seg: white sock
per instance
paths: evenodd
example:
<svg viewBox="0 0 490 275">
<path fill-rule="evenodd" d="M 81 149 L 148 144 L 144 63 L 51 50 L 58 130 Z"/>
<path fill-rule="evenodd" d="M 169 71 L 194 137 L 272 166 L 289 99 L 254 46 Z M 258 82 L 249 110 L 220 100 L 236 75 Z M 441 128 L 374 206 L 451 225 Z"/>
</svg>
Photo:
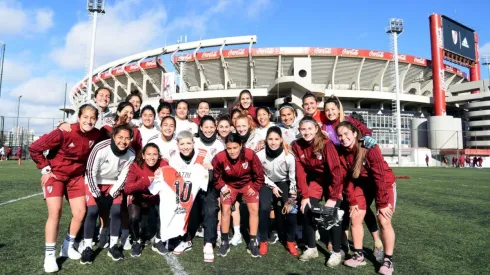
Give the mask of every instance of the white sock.
<svg viewBox="0 0 490 275">
<path fill-rule="evenodd" d="M 217 236 L 220 237 L 221 237 L 221 231 L 217 231 Z"/>
<path fill-rule="evenodd" d="M 84 239 L 84 247 L 86 248 L 88 247 L 92 249 L 92 238 L 86 238 L 88 239 Z"/>
<path fill-rule="evenodd" d="M 110 243 L 109 247 L 111 248 L 117 244 L 119 237 L 117 236 L 110 236 Z"/>
<path fill-rule="evenodd" d="M 234 232 L 234 234 L 241 234 L 240 231 L 240 225 L 236 225 L 238 226 L 233 226 Z"/>
<path fill-rule="evenodd" d="M 75 235 L 71 235 L 67 233 L 65 240 L 66 242 L 67 240 L 69 244 L 69 248 L 73 247 L 73 244 L 74 246 L 76 236 Z"/>
<path fill-rule="evenodd" d="M 56 243 L 45 243 L 45 256 L 48 257 L 55 257 L 56 249 Z"/>
</svg>

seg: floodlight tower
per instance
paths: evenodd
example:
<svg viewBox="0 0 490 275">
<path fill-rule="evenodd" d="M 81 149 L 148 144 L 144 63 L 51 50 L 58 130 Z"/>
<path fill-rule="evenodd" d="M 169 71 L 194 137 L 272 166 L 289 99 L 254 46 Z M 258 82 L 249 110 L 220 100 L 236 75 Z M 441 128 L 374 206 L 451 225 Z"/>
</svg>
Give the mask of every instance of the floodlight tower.
<svg viewBox="0 0 490 275">
<path fill-rule="evenodd" d="M 90 57 L 89 62 L 88 84 L 87 87 L 87 101 L 91 100 L 92 88 L 92 80 L 93 70 L 94 56 L 96 37 L 97 19 L 98 13 L 105 14 L 105 0 L 87 0 L 87 10 L 93 15 L 93 19 L 91 39 Z"/>
<path fill-rule="evenodd" d="M 6 44 L 1 41 L 0 42 L 0 98 L 1 96 L 2 86 L 3 74 L 3 70 L 4 60 L 5 56 Z"/>
<path fill-rule="evenodd" d="M 404 24 L 402 19 L 391 18 L 387 29 L 387 33 L 392 37 L 393 45 L 393 52 L 395 75 L 395 83 L 394 88 L 395 86 L 396 100 L 396 114 L 397 146 L 398 162 L 398 166 L 401 166 L 401 124 L 400 101 L 400 91 L 398 59 L 399 59 L 398 54 L 398 36 L 403 32 L 404 28 Z"/>
<path fill-rule="evenodd" d="M 483 56 L 482 58 L 483 60 L 482 65 L 487 66 L 488 72 L 488 76 L 490 80 L 490 55 L 487 56 Z"/>
</svg>

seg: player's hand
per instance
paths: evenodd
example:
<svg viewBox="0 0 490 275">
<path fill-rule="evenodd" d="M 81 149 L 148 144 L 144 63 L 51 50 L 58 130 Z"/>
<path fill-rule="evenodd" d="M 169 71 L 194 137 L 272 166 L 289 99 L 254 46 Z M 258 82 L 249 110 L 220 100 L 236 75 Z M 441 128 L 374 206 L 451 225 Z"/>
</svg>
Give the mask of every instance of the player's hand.
<svg viewBox="0 0 490 275">
<path fill-rule="evenodd" d="M 369 149 L 374 147 L 377 143 L 377 140 L 374 138 L 370 136 L 367 136 L 367 135 L 362 138 L 363 142 L 363 145 L 364 147 Z"/>
<path fill-rule="evenodd" d="M 303 214 L 305 213 L 305 209 L 307 205 L 311 208 L 311 206 L 309 198 L 305 198 L 307 199 L 302 199 L 301 201 L 301 205 L 300 209 Z"/>
<path fill-rule="evenodd" d="M 283 193 L 278 187 L 274 187 L 272 191 L 273 194 L 278 198 L 280 198 L 282 193 Z"/>
<path fill-rule="evenodd" d="M 295 192 L 290 192 L 289 194 L 289 198 L 296 200 L 297 196 L 297 193 Z"/>
<path fill-rule="evenodd" d="M 354 205 L 349 207 L 349 212 L 351 218 L 356 212 L 359 212 L 359 208 L 358 205 Z"/>
<path fill-rule="evenodd" d="M 247 195 L 249 196 L 253 196 L 257 193 L 256 192 L 250 185 L 248 188 Z"/>
<path fill-rule="evenodd" d="M 59 129 L 62 131 L 67 132 L 71 132 L 71 125 L 69 123 L 63 122 L 65 123 L 60 124 L 58 128 Z"/>
<path fill-rule="evenodd" d="M 283 143 L 283 148 L 285 155 L 287 155 L 291 152 L 291 148 L 290 144 L 285 141 Z"/>
<path fill-rule="evenodd" d="M 51 171 L 51 173 L 43 175 L 42 174 L 41 181 L 41 186 L 44 186 L 51 177 L 55 178 L 56 180 L 57 178 Z"/>
<path fill-rule="evenodd" d="M 213 170 L 213 166 L 209 163 L 205 163 L 204 165 L 203 163 L 203 167 L 207 169 L 208 170 Z"/>
<path fill-rule="evenodd" d="M 330 207 L 335 207 L 336 203 L 336 200 L 328 199 L 325 205 L 325 206 Z"/>
<path fill-rule="evenodd" d="M 263 149 L 265 145 L 265 140 L 264 142 L 263 140 L 259 142 L 256 147 L 254 151 L 257 152 Z"/>
<path fill-rule="evenodd" d="M 379 215 L 381 215 L 386 219 L 390 220 L 392 218 L 393 212 L 391 208 L 392 207 L 387 207 L 379 209 Z"/>
<path fill-rule="evenodd" d="M 162 175 L 162 170 L 159 168 L 157 168 L 154 173 L 154 177 L 158 177 Z"/>
<path fill-rule="evenodd" d="M 231 190 L 227 187 L 229 186 L 225 185 L 221 188 L 221 192 L 220 190 L 222 197 L 223 201 L 224 200 L 228 199 L 231 195 Z"/>
</svg>

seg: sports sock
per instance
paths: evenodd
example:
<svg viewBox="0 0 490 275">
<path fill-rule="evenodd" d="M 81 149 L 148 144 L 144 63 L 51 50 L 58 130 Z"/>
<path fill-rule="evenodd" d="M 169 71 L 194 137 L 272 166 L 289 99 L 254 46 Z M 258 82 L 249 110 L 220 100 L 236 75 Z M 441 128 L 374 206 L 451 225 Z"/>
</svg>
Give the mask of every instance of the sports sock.
<svg viewBox="0 0 490 275">
<path fill-rule="evenodd" d="M 65 242 L 66 240 L 69 244 L 69 248 L 73 247 L 75 240 L 76 236 L 75 235 L 71 235 L 67 233 L 65 238 Z"/>
<path fill-rule="evenodd" d="M 385 254 L 384 257 L 384 259 L 388 259 L 391 263 L 392 261 L 393 255 L 389 255 Z"/>
<path fill-rule="evenodd" d="M 233 226 L 234 232 L 234 234 L 241 234 L 240 231 L 240 225 L 236 225 L 238 226 Z"/>
<path fill-rule="evenodd" d="M 250 243 L 256 242 L 257 237 L 255 236 L 257 235 L 250 235 Z"/>
<path fill-rule="evenodd" d="M 229 233 L 221 233 L 221 236 L 222 242 L 228 242 L 229 238 Z"/>
<path fill-rule="evenodd" d="M 363 255 L 363 250 L 361 249 L 356 249 L 354 250 L 355 252 L 356 253 L 360 255 Z"/>
<path fill-rule="evenodd" d="M 119 237 L 117 236 L 110 236 L 110 243 L 109 247 L 111 248 L 117 244 Z"/>
<path fill-rule="evenodd" d="M 45 256 L 47 257 L 51 256 L 55 256 L 56 250 L 55 245 L 56 247 L 56 243 L 45 243 Z"/>
<path fill-rule="evenodd" d="M 88 239 L 84 239 L 84 246 L 85 248 L 88 247 L 92 249 L 92 238 L 86 238 Z"/>
</svg>

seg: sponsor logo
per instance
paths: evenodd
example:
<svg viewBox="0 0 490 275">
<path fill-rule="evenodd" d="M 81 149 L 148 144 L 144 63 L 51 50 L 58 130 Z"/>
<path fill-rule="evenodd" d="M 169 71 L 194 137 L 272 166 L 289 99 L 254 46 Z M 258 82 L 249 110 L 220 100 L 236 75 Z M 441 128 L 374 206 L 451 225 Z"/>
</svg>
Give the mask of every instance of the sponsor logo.
<svg viewBox="0 0 490 275">
<path fill-rule="evenodd" d="M 193 59 L 193 55 L 189 53 L 187 54 L 183 54 L 185 55 L 178 56 L 177 61 L 185 61 L 183 62 L 191 61 Z"/>
<path fill-rule="evenodd" d="M 342 51 L 342 55 L 347 55 L 358 56 L 359 54 L 359 50 L 355 49 L 343 49 Z"/>
<path fill-rule="evenodd" d="M 446 70 L 442 69 L 439 71 L 440 85 L 440 89 L 444 92 L 446 91 L 445 84 L 445 71 Z"/>
<path fill-rule="evenodd" d="M 452 39 L 454 44 L 457 44 L 458 40 L 458 32 L 454 30 L 452 30 Z"/>
<path fill-rule="evenodd" d="M 402 61 L 406 61 L 406 55 L 398 55 L 398 59 Z"/>
<path fill-rule="evenodd" d="M 140 67 L 136 64 L 134 64 L 130 66 L 129 69 L 129 70 L 133 71 L 134 70 L 138 70 L 139 68 Z"/>
<path fill-rule="evenodd" d="M 184 207 L 178 206 L 175 211 L 174 213 L 177 214 L 186 214 L 187 212 L 187 211 Z M 179 202 L 178 199 L 178 195 L 177 198 L 177 203 Z"/>
<path fill-rule="evenodd" d="M 424 58 L 420 58 L 416 57 L 414 58 L 414 62 L 420 64 L 425 65 L 426 61 Z"/>
<path fill-rule="evenodd" d="M 437 27 L 436 31 L 437 43 L 438 48 L 443 48 L 443 34 L 442 27 Z"/>
<path fill-rule="evenodd" d="M 370 57 L 374 57 L 383 58 L 384 56 L 384 52 L 378 51 L 370 51 L 369 54 Z"/>
<path fill-rule="evenodd" d="M 68 146 L 69 148 L 73 148 L 76 146 L 72 143 L 74 142 L 70 143 Z"/>
<path fill-rule="evenodd" d="M 275 52 L 275 48 L 259 48 L 256 50 L 256 54 L 261 55 L 267 55 L 274 54 Z"/>
<path fill-rule="evenodd" d="M 115 70 L 116 74 L 121 74 L 125 71 L 124 70 L 121 66 L 120 68 L 118 68 Z"/>
<path fill-rule="evenodd" d="M 465 37 L 462 41 L 462 44 L 461 45 L 466 48 L 469 48 L 469 46 L 468 42 L 466 38 Z"/>
<path fill-rule="evenodd" d="M 242 163 L 242 165 L 243 169 L 247 169 L 248 167 L 248 162 L 246 162 Z"/>
<path fill-rule="evenodd" d="M 217 58 L 218 56 L 218 51 L 214 51 L 210 52 L 206 52 L 202 53 L 201 57 L 204 58 Z"/>
<path fill-rule="evenodd" d="M 227 55 L 230 56 L 244 56 L 245 54 L 245 49 L 237 49 L 235 50 L 229 50 Z"/>
<path fill-rule="evenodd" d="M 446 65 L 445 66 L 445 70 L 449 72 L 454 73 L 455 71 L 453 67 Z"/>
<path fill-rule="evenodd" d="M 48 193 L 52 193 L 53 189 L 53 186 L 48 186 L 47 189 Z"/>
<path fill-rule="evenodd" d="M 318 55 L 328 55 L 332 54 L 332 49 L 330 48 L 314 48 L 313 53 L 313 54 Z"/>
<path fill-rule="evenodd" d="M 143 66 L 147 67 L 151 67 L 156 66 L 156 60 L 150 60 L 152 61 L 148 61 L 144 63 L 143 62 Z"/>
<path fill-rule="evenodd" d="M 92 148 L 93 144 L 94 146 L 94 141 L 92 140 L 90 140 L 89 143 L 89 148 Z"/>
<path fill-rule="evenodd" d="M 229 165 L 228 167 L 227 165 L 224 170 L 227 171 L 231 170 L 230 169 Z"/>
</svg>

